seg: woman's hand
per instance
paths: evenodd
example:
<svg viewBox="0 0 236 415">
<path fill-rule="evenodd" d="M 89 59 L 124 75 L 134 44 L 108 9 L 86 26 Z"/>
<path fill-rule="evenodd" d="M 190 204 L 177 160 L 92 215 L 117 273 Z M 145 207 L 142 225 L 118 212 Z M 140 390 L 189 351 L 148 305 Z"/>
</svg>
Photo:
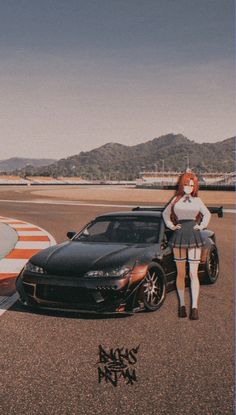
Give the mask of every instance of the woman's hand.
<svg viewBox="0 0 236 415">
<path fill-rule="evenodd" d="M 203 229 L 201 225 L 196 224 L 194 227 L 195 230 L 202 230 Z"/>
<path fill-rule="evenodd" d="M 175 225 L 174 224 L 172 230 L 175 230 L 173 231 L 180 229 L 181 229 L 181 225 L 179 224 Z"/>
</svg>

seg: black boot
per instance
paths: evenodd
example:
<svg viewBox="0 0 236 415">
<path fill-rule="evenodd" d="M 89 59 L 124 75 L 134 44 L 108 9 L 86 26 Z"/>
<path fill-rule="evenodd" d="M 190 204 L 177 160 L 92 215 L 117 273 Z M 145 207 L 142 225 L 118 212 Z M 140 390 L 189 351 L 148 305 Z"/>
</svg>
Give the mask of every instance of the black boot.
<svg viewBox="0 0 236 415">
<path fill-rule="evenodd" d="M 191 309 L 190 318 L 192 320 L 198 320 L 199 318 L 198 310 L 197 308 L 193 308 Z"/>
<path fill-rule="evenodd" d="M 179 314 L 178 314 L 180 318 L 182 318 L 187 317 L 186 308 L 185 306 L 181 306 L 180 308 L 179 306 Z"/>
</svg>

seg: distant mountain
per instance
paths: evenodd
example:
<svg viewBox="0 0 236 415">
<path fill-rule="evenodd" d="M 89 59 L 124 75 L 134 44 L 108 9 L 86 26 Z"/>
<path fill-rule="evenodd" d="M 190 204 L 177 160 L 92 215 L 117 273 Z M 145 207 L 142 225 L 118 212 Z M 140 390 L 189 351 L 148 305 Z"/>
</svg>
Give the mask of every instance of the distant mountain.
<svg viewBox="0 0 236 415">
<path fill-rule="evenodd" d="M 141 171 L 160 171 L 164 168 L 165 171 L 185 171 L 188 157 L 190 166 L 196 173 L 212 172 L 215 171 L 227 172 L 234 171 L 234 150 L 235 136 L 216 143 L 204 143 L 200 144 L 188 139 L 180 134 L 168 134 L 134 146 L 128 146 L 116 143 L 108 143 L 100 147 L 87 152 L 82 152 L 77 155 L 61 159 L 47 166 L 38 168 L 32 167 L 26 167 L 18 172 L 22 175 L 42 175 L 58 177 L 59 176 L 81 176 L 85 178 L 102 179 L 136 179 Z"/>
<path fill-rule="evenodd" d="M 12 171 L 17 169 L 18 170 L 24 168 L 28 165 L 35 167 L 45 166 L 53 163 L 57 160 L 53 159 L 38 159 L 24 158 L 14 157 L 16 158 L 11 158 L 4 160 L 0 160 L 0 172 L 4 172 L 8 173 Z"/>
</svg>

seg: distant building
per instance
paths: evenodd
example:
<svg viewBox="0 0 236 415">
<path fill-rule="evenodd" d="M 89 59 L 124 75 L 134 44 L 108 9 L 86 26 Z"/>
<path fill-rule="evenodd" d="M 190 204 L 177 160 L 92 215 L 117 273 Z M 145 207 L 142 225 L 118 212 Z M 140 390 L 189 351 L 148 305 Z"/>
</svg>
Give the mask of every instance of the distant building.
<svg viewBox="0 0 236 415">
<path fill-rule="evenodd" d="M 137 179 L 137 184 L 157 184 L 174 185 L 177 183 L 179 176 L 180 172 L 158 172 L 146 171 L 140 173 L 140 179 Z"/>
<path fill-rule="evenodd" d="M 0 185 L 26 185 L 28 181 L 24 179 L 19 176 L 7 175 L 0 175 Z"/>
<path fill-rule="evenodd" d="M 145 171 L 140 173 L 140 178 L 136 182 L 137 185 L 145 185 L 149 186 L 156 185 L 161 185 L 172 186 L 177 184 L 181 172 L 159 172 Z M 224 184 L 229 185 L 235 184 L 235 172 L 225 173 L 218 172 L 216 173 L 204 173 L 198 176 L 200 184 L 209 185 L 220 185 Z"/>
</svg>

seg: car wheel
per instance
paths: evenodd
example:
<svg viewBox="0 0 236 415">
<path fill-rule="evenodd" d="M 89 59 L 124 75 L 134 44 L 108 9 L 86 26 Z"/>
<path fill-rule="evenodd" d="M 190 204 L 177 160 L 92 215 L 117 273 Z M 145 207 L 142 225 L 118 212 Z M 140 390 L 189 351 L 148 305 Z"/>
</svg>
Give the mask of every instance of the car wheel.
<svg viewBox="0 0 236 415">
<path fill-rule="evenodd" d="M 214 245 L 212 245 L 209 250 L 207 254 L 206 262 L 205 267 L 205 275 L 204 282 L 208 284 L 212 284 L 215 283 L 218 277 L 219 273 L 219 260 L 217 247 Z"/>
<path fill-rule="evenodd" d="M 154 311 L 160 308 L 164 301 L 166 296 L 166 280 L 163 269 L 157 264 L 153 265 L 151 264 L 148 269 L 144 279 L 140 290 L 141 298 L 147 311 Z"/>
</svg>

